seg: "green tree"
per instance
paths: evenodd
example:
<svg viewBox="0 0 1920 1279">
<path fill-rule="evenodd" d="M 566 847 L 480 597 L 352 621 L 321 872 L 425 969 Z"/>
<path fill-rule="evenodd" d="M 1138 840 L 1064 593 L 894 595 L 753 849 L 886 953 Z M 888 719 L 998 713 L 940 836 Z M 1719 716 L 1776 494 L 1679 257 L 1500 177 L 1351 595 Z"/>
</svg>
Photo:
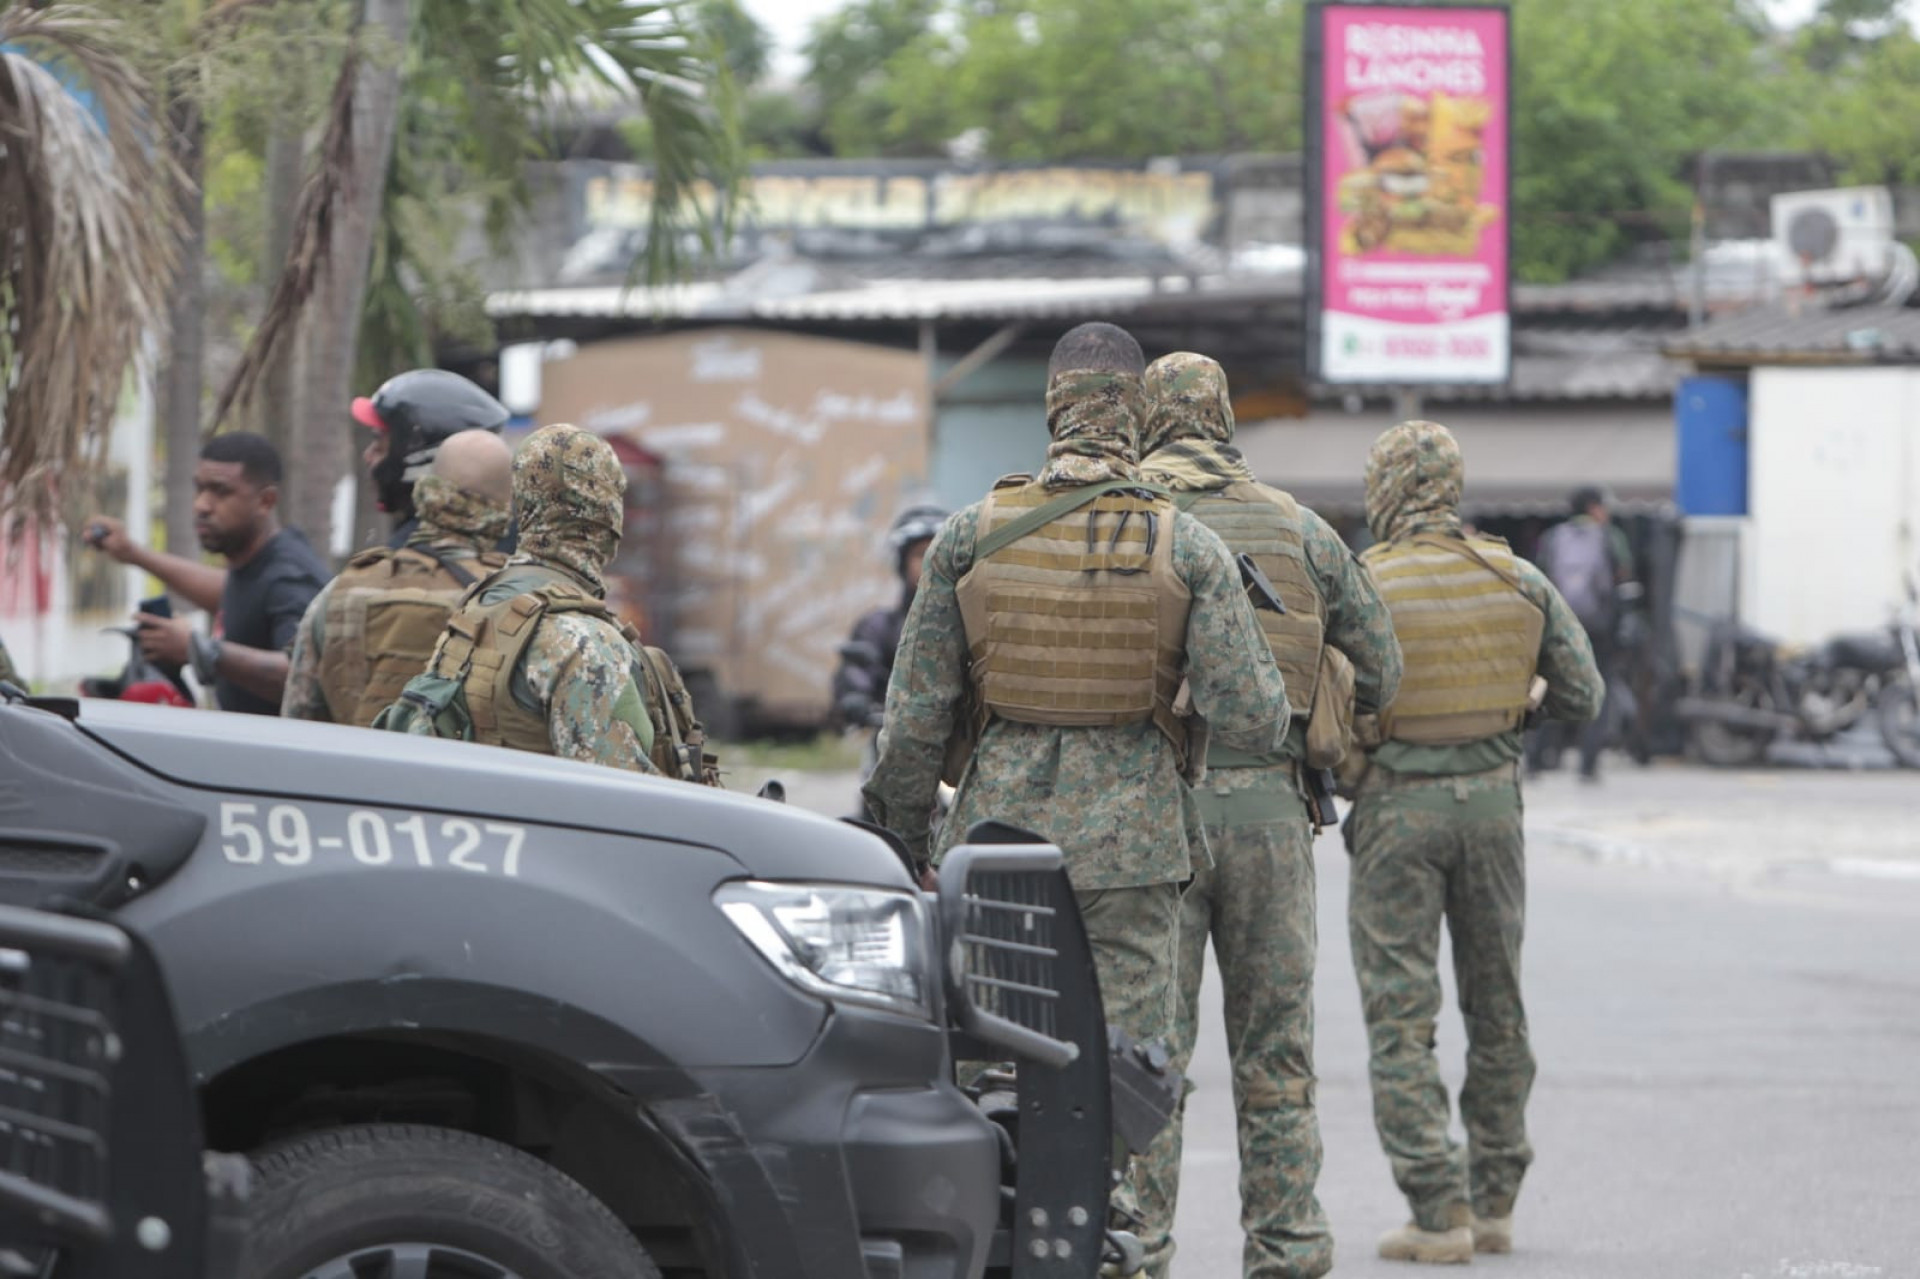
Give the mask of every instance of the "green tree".
<svg viewBox="0 0 1920 1279">
<path fill-rule="evenodd" d="M 904 80 L 922 71 L 918 47 L 936 39 L 932 25 L 944 7 L 943 0 L 855 0 L 815 23 L 803 52 L 808 64 L 808 82 L 820 105 L 820 132 L 836 155 L 937 154 L 942 143 L 960 129 L 925 132 L 897 119 L 894 98 Z"/>
<path fill-rule="evenodd" d="M 1801 64 L 1804 109 L 1799 113 L 1797 132 L 1804 144 L 1825 152 L 1837 162 L 1843 182 L 1865 184 L 1920 184 L 1920 39 L 1901 18 L 1906 6 L 1898 0 L 1827 0 L 1815 18 L 1795 37 L 1794 51 Z"/>
<path fill-rule="evenodd" d="M 1683 237 L 1693 198 L 1684 176 L 1689 159 L 1706 149 L 1775 145 L 1791 126 L 1791 111 L 1770 71 L 1767 23 L 1742 0 L 1516 0 L 1514 16 L 1514 63 L 1512 244 L 1516 274 L 1525 281 L 1560 281 L 1614 258 L 1636 241 Z"/>
</svg>

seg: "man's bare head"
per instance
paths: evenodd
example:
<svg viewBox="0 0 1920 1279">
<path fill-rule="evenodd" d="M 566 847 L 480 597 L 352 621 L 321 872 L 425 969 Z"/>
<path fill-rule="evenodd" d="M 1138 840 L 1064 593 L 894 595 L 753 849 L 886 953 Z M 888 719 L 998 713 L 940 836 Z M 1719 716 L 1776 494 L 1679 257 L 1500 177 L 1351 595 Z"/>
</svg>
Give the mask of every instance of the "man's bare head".
<svg viewBox="0 0 1920 1279">
<path fill-rule="evenodd" d="M 511 471 L 512 451 L 500 436 L 488 431 L 478 429 L 463 431 L 450 436 L 440 445 L 432 466 L 432 473 L 444 479 L 454 486 L 504 507 L 510 503 L 512 494 Z"/>
</svg>

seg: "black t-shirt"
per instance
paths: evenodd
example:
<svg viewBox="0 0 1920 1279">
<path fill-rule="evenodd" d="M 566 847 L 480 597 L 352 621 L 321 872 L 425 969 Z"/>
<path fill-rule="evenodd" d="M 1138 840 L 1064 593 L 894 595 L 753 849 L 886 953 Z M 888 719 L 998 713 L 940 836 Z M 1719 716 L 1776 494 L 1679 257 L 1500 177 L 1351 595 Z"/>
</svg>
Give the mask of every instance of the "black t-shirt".
<svg viewBox="0 0 1920 1279">
<path fill-rule="evenodd" d="M 273 536 L 246 565 L 229 570 L 223 593 L 219 624 L 221 637 L 229 642 L 269 651 L 290 651 L 307 607 L 333 574 L 299 531 L 286 527 Z M 241 689 L 222 676 L 215 679 L 216 700 L 223 710 L 277 716 L 280 705 Z"/>
</svg>

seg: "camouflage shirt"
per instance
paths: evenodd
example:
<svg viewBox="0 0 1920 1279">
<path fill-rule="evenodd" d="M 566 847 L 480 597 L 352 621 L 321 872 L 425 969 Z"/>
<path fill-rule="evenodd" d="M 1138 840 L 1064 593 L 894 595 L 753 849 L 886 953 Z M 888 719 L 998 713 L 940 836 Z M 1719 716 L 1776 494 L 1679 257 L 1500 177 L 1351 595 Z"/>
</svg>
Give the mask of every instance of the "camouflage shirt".
<svg viewBox="0 0 1920 1279">
<path fill-rule="evenodd" d="M 416 485 L 415 500 L 419 514 L 407 546 L 436 552 L 455 562 L 472 561 L 499 541 L 509 525 L 509 511 L 499 504 L 455 486 L 438 476 L 428 475 Z M 280 712 L 283 717 L 332 722 L 321 681 L 321 665 L 325 649 L 325 617 L 337 579 L 327 584 L 311 602 L 297 630 Z"/>
<path fill-rule="evenodd" d="M 992 719 L 985 727 L 941 832 L 937 852 L 957 844 L 974 823 L 992 818 L 1038 832 L 1062 848 L 1073 883 L 1079 891 L 1185 881 L 1196 866 L 1209 865 L 1202 819 L 1167 739 L 1151 722 L 1115 727 L 1058 727 Z M 903 630 L 888 693 L 879 759 L 864 792 L 877 819 L 918 851 L 928 849 L 930 817 L 947 744 L 970 681 L 970 659 L 955 586 L 973 566 L 981 503 L 951 518 L 928 549 L 921 583 Z M 1281 678 L 1225 547 L 1207 527 L 1182 512 L 1173 520 L 1172 549 L 1175 572 L 1193 594 L 1187 637 L 1187 673 L 1195 712 L 1207 720 L 1213 739 L 1246 752 L 1271 753 L 1283 742 L 1290 714 Z"/>
</svg>

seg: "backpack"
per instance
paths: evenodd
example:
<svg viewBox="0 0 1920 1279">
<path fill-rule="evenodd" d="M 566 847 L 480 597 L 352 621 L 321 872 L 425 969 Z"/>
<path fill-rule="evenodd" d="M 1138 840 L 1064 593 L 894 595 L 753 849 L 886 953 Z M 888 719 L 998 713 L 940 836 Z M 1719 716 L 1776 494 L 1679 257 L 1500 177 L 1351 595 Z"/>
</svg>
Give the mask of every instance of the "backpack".
<svg viewBox="0 0 1920 1279">
<path fill-rule="evenodd" d="M 1541 567 L 1586 629 L 1594 633 L 1610 629 L 1615 613 L 1615 572 L 1607 525 L 1584 519 L 1566 521 L 1546 532 L 1541 545 Z"/>
<path fill-rule="evenodd" d="M 680 672 L 665 651 L 633 640 L 633 647 L 638 654 L 644 677 L 643 698 L 649 717 L 655 726 L 655 740 L 650 757 L 665 776 L 717 787 L 721 785 L 717 756 L 706 752 L 704 727 L 695 716 L 692 701 Z"/>
</svg>

